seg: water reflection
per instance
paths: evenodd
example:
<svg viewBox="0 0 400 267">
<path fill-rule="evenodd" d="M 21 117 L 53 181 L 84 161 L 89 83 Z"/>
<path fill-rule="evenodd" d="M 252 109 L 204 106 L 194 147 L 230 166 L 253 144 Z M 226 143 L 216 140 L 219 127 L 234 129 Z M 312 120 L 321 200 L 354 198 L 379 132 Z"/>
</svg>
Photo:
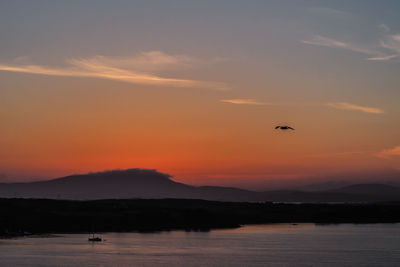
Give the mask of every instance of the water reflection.
<svg viewBox="0 0 400 267">
<path fill-rule="evenodd" d="M 335 266 L 339 265 L 350 266 L 397 266 L 400 261 L 400 224 L 352 225 L 328 225 L 322 226 L 311 224 L 271 224 L 269 225 L 251 225 L 233 229 L 214 230 L 207 232 L 194 232 L 176 231 L 156 233 L 104 233 L 100 235 L 106 242 L 91 243 L 87 241 L 87 235 L 81 234 L 71 234 L 55 237 L 33 238 L 23 238 L 7 240 L 0 240 L 0 266 L 24 266 L 28 265 L 51 266 L 190 266 L 318 266 Z"/>
<path fill-rule="evenodd" d="M 233 229 L 229 229 L 215 230 L 216 232 L 233 233 L 248 233 L 270 231 L 279 231 L 298 230 L 311 229 L 315 228 L 315 224 L 310 223 L 296 224 L 281 224 L 277 223 L 279 224 L 268 224 L 252 225 L 248 225 L 238 228 Z"/>
</svg>

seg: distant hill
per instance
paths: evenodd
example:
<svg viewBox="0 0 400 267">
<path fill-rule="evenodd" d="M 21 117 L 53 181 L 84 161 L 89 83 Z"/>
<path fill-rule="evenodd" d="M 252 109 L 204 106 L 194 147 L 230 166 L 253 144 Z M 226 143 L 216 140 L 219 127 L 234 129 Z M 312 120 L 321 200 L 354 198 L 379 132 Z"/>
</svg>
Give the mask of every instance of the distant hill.
<svg viewBox="0 0 400 267">
<path fill-rule="evenodd" d="M 355 185 L 351 185 L 336 189 L 332 190 L 329 191 L 331 192 L 340 193 L 355 194 L 359 194 L 380 195 L 399 195 L 400 193 L 400 187 L 393 186 L 382 184 L 353 184 Z"/>
<path fill-rule="evenodd" d="M 351 185 L 354 183 L 342 180 L 329 180 L 327 181 L 317 183 L 313 183 L 295 187 L 294 189 L 298 190 L 299 191 L 313 192 L 320 191 L 327 191 Z"/>
<path fill-rule="evenodd" d="M 0 184 L 0 197 L 9 198 L 38 198 L 61 199 L 71 199 L 80 200 L 101 199 L 152 198 L 178 198 L 218 200 L 258 201 L 257 195 L 250 191 L 235 188 L 206 186 L 202 187 L 196 187 L 172 181 L 170 176 L 153 170 L 141 169 L 130 169 L 126 170 L 118 170 L 69 176 L 46 181 L 23 183 L 6 183 Z"/>
<path fill-rule="evenodd" d="M 125 199 L 136 198 L 151 199 L 170 198 L 193 199 L 244 202 L 262 202 L 266 201 L 281 202 L 367 202 L 400 200 L 400 188 L 381 184 L 366 184 L 352 185 L 330 190 L 308 192 L 299 190 L 287 190 L 259 192 L 230 187 L 204 186 L 196 187 L 173 181 L 170 176 L 153 170 L 143 169 L 128 169 L 76 175 L 69 176 L 46 181 L 23 183 L 0 183 L 0 198 L 37 198 L 60 199 L 88 200 L 101 199 Z"/>
</svg>

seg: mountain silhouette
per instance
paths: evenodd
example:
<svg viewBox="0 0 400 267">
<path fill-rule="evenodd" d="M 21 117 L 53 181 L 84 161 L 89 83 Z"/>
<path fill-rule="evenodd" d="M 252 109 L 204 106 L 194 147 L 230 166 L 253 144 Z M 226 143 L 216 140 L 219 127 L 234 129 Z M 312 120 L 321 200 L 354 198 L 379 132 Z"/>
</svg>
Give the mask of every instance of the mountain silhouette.
<svg viewBox="0 0 400 267">
<path fill-rule="evenodd" d="M 259 192 L 230 187 L 206 186 L 196 187 L 173 181 L 170 175 L 147 169 L 129 169 L 127 170 L 117 170 L 94 173 L 74 175 L 45 181 L 22 183 L 0 183 L 0 198 L 39 198 L 84 200 L 107 199 L 127 199 L 136 198 L 151 199 L 170 198 L 193 199 L 244 202 L 263 202 L 267 201 L 280 202 L 368 202 L 400 200 L 400 188 L 381 184 L 367 184 L 353 185 L 327 191 L 308 192 L 297 190 L 286 190 Z"/>
<path fill-rule="evenodd" d="M 248 201 L 257 201 L 257 196 L 253 192 L 235 188 L 206 186 L 202 187 L 196 187 L 172 181 L 170 175 L 147 169 L 129 169 L 127 170 L 117 170 L 94 173 L 75 175 L 44 181 L 24 183 L 6 183 L 0 184 L 0 197 L 46 198 L 55 199 L 75 199 L 79 200 L 92 199 L 113 199 L 136 198 L 185 198 L 215 200 Z"/>
<path fill-rule="evenodd" d="M 330 190 L 330 192 L 343 193 L 354 194 L 358 194 L 385 195 L 396 195 L 400 194 L 400 189 L 399 187 L 382 184 L 353 184 L 355 185 L 351 185 L 336 189 L 332 190 Z"/>
</svg>

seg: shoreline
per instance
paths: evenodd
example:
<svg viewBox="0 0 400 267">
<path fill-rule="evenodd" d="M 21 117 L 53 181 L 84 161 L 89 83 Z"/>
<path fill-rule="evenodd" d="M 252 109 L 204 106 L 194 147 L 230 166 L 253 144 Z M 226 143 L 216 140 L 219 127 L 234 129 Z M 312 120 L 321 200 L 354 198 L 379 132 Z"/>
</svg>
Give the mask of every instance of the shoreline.
<svg viewBox="0 0 400 267">
<path fill-rule="evenodd" d="M 286 223 L 291 224 L 309 223 L 320 224 L 341 224 L 345 223 L 354 224 L 400 223 L 400 202 L 392 202 L 361 204 L 310 204 L 304 203 L 300 204 L 232 202 L 225 202 L 185 199 L 120 199 L 81 201 L 40 199 L 0 199 L 0 238 L 8 238 L 38 235 L 53 235 L 71 233 L 132 232 L 149 233 L 178 230 L 187 231 L 208 231 L 216 229 L 238 228 L 243 225 Z"/>
<path fill-rule="evenodd" d="M 95 234 L 99 235 L 119 233 L 119 234 L 138 233 L 143 234 L 166 233 L 175 231 L 188 232 L 207 232 L 219 230 L 224 230 L 237 229 L 242 227 L 251 226 L 265 226 L 284 225 L 295 226 L 307 224 L 311 224 L 317 226 L 322 226 L 341 225 L 345 224 L 354 225 L 369 225 L 382 224 L 387 225 L 396 224 L 400 224 L 400 222 L 391 222 L 353 223 L 346 223 L 348 222 L 340 223 L 314 223 L 308 222 L 292 223 L 288 223 L 272 223 L 250 224 L 246 224 L 235 227 L 225 227 L 206 229 L 194 230 L 180 229 L 171 229 L 148 231 L 139 231 L 111 232 L 113 231 L 98 232 Z M 24 238 L 53 238 L 62 237 L 65 235 L 69 235 L 78 234 L 87 235 L 90 233 L 82 232 L 60 232 L 56 233 L 39 233 L 19 234 L 15 233 L 14 235 L 0 236 L 0 241 L 3 240 L 15 239 Z"/>
</svg>

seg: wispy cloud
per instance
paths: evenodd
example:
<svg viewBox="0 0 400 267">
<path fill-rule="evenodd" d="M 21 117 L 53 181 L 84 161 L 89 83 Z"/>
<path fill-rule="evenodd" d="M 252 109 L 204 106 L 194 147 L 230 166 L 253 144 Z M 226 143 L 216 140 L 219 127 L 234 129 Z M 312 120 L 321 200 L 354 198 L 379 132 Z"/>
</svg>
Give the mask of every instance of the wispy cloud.
<svg viewBox="0 0 400 267">
<path fill-rule="evenodd" d="M 385 24 L 381 23 L 383 24 L 381 24 L 378 26 L 382 31 L 386 32 L 390 32 L 390 28 Z"/>
<path fill-rule="evenodd" d="M 384 36 L 379 40 L 377 40 L 377 44 L 375 45 L 355 44 L 342 41 L 319 35 L 315 35 L 311 38 L 307 40 L 302 40 L 301 42 L 306 44 L 347 50 L 363 54 L 367 56 L 366 60 L 375 61 L 389 61 L 400 58 L 400 34 L 389 34 L 390 30 L 388 26 L 384 24 L 380 24 L 378 27 L 384 32 Z"/>
<path fill-rule="evenodd" d="M 220 102 L 233 104 L 240 105 L 255 105 L 262 106 L 260 105 L 271 106 L 300 106 L 298 105 L 305 106 L 318 106 L 323 105 L 331 107 L 338 109 L 364 112 L 366 113 L 381 114 L 385 112 L 381 109 L 373 107 L 367 107 L 353 104 L 346 102 L 322 103 L 322 104 L 306 102 L 266 102 L 260 101 L 256 99 L 244 98 L 240 98 L 238 99 L 226 99 L 220 100 Z"/>
<path fill-rule="evenodd" d="M 307 10 L 314 15 L 317 15 L 325 17 L 330 17 L 336 19 L 351 19 L 355 17 L 355 15 L 351 13 L 345 11 L 332 8 L 328 7 L 309 7 L 305 9 Z"/>
<path fill-rule="evenodd" d="M 385 149 L 381 151 L 377 154 L 378 157 L 388 159 L 392 159 L 399 158 L 400 160 L 400 146 L 396 146 L 396 147 L 388 149 Z"/>
<path fill-rule="evenodd" d="M 219 100 L 222 102 L 234 104 L 245 105 L 268 105 L 271 103 L 261 102 L 254 99 L 225 99 L 223 100 Z"/>
<path fill-rule="evenodd" d="M 190 67 L 202 61 L 186 56 L 176 55 L 169 55 L 159 51 L 152 51 L 139 54 L 133 57 L 121 58 L 98 56 L 88 58 L 70 59 L 66 61 L 67 65 L 64 67 L 49 67 L 41 65 L 27 64 L 0 64 L 0 71 L 18 72 L 42 75 L 80 77 L 87 77 L 107 79 L 137 84 L 152 85 L 161 85 L 179 87 L 192 87 L 213 89 L 220 90 L 225 90 L 229 88 L 223 83 L 198 80 L 172 78 L 164 77 L 154 74 L 154 72 L 169 69 Z"/>
<path fill-rule="evenodd" d="M 383 54 L 379 51 L 377 51 L 370 49 L 357 45 L 344 42 L 333 39 L 318 35 L 314 35 L 310 40 L 303 40 L 300 42 L 307 44 L 329 47 L 334 48 L 339 48 L 348 50 L 364 54 L 371 56 L 383 56 Z"/>
<path fill-rule="evenodd" d="M 353 157 L 358 155 L 361 156 L 370 156 L 375 154 L 377 152 L 375 151 L 347 151 L 345 152 L 336 152 L 328 153 L 316 154 L 304 155 L 304 157 L 317 158 L 328 158 L 333 157 L 338 158 Z"/>
<path fill-rule="evenodd" d="M 242 105 L 256 105 L 275 106 L 285 106 L 304 105 L 312 105 L 312 103 L 298 102 L 269 102 L 261 101 L 256 99 L 250 98 L 239 98 L 235 99 L 223 99 L 219 101 L 221 102 L 233 104 Z"/>
<path fill-rule="evenodd" d="M 315 45 L 319 46 L 334 47 L 345 48 L 349 46 L 346 43 L 342 42 L 329 38 L 318 35 L 314 35 L 312 39 L 308 40 L 303 40 L 300 42 L 307 44 Z"/>
<path fill-rule="evenodd" d="M 383 110 L 378 108 L 361 106 L 345 102 L 337 102 L 333 103 L 327 103 L 328 106 L 338 109 L 349 110 L 365 112 L 365 113 L 380 114 L 384 113 L 384 111 Z"/>
<path fill-rule="evenodd" d="M 367 60 L 374 61 L 388 61 L 395 58 L 398 58 L 400 55 L 394 54 L 393 55 L 381 56 L 367 58 Z"/>
<path fill-rule="evenodd" d="M 381 47 L 385 48 L 394 52 L 399 56 L 400 56 L 400 34 L 393 34 L 385 37 L 380 43 Z"/>
</svg>

